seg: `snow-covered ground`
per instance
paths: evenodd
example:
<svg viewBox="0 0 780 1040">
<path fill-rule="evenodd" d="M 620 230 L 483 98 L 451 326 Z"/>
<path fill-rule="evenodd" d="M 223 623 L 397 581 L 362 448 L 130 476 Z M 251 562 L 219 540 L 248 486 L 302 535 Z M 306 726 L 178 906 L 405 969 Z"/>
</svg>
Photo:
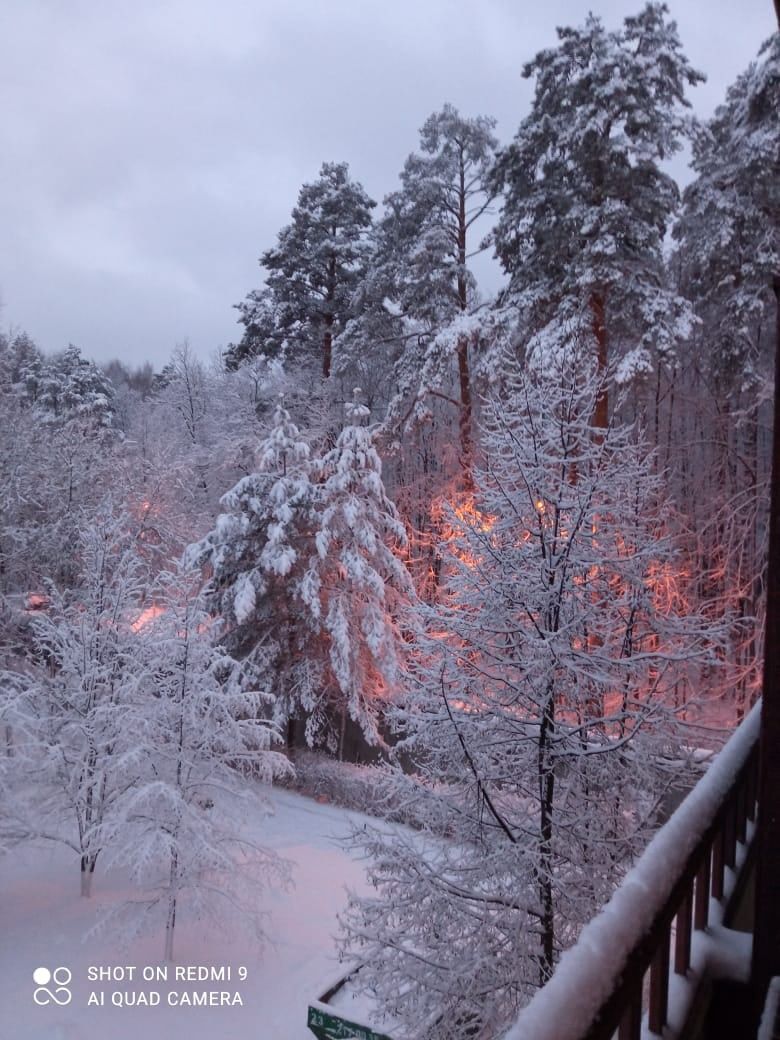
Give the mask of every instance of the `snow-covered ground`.
<svg viewBox="0 0 780 1040">
<path fill-rule="evenodd" d="M 78 868 L 73 853 L 55 846 L 25 847 L 0 858 L 0 1040 L 242 1040 L 271 1037 L 277 1040 L 312 1040 L 306 1025 L 307 1006 L 341 974 L 334 945 L 337 912 L 345 905 L 345 887 L 365 889 L 364 868 L 339 846 L 352 821 L 362 822 L 361 815 L 320 803 L 281 789 L 271 792 L 275 816 L 246 823 L 250 834 L 294 863 L 294 886 L 287 892 L 266 892 L 261 906 L 271 915 L 266 925 L 274 944 L 259 951 L 248 938 L 206 922 L 194 925 L 183 918 L 176 934 L 176 966 L 231 966 L 233 977 L 230 982 L 177 982 L 171 978 L 158 982 L 138 982 L 143 967 L 161 965 L 162 934 L 146 936 L 123 948 L 115 936 L 102 933 L 84 943 L 83 938 L 100 910 L 115 899 L 125 883 L 118 873 L 97 873 L 93 899 L 80 898 Z M 61 966 L 72 972 L 72 1001 L 64 1006 L 35 1004 L 33 972 L 41 966 L 53 970 Z M 168 991 L 193 992 L 203 990 L 240 992 L 244 1006 L 168 1006 Z M 111 1006 L 111 993 L 159 991 L 159 1006 Z M 135 967 L 134 981 L 89 982 L 89 967 Z M 105 1006 L 87 1005 L 91 992 L 104 992 Z M 247 967 L 246 981 L 238 981 L 238 967 Z"/>
</svg>

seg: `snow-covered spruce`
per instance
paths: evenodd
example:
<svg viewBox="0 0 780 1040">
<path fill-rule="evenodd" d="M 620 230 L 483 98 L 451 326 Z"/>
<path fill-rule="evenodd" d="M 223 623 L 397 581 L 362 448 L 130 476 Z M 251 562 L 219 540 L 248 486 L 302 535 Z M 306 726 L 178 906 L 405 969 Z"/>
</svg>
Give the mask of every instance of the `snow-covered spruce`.
<svg viewBox="0 0 780 1040">
<path fill-rule="evenodd" d="M 405 544 L 405 532 L 382 485 L 380 460 L 369 428 L 363 424 L 369 413 L 362 404 L 348 405 L 348 422 L 332 450 L 321 459 L 310 460 L 308 448 L 281 402 L 277 407 L 273 427 L 258 449 L 258 471 L 242 480 L 222 500 L 231 511 L 220 515 L 215 529 L 189 553 L 192 559 L 212 565 L 213 605 L 225 622 L 223 638 L 231 652 L 252 660 L 274 697 L 274 717 L 280 726 L 299 715 L 306 717 L 306 742 L 326 741 L 333 748 L 342 748 L 346 719 L 351 717 L 371 744 L 379 741 L 378 719 L 396 682 L 399 599 L 411 596 L 411 583 L 396 550 Z"/>
<path fill-rule="evenodd" d="M 314 624 L 327 641 L 329 666 L 325 676 L 324 705 L 316 711 L 338 721 L 338 748 L 342 753 L 347 716 L 357 723 L 370 744 L 382 743 L 378 723 L 397 690 L 401 616 L 414 596 L 410 578 L 398 551 L 406 545 L 406 534 L 381 480 L 381 462 L 368 424 L 369 410 L 359 402 L 360 390 L 354 390 L 355 400 L 347 405 L 347 423 L 333 449 L 322 458 L 319 469 L 317 528 L 314 541 L 316 552 L 311 555 L 301 586 L 301 595 Z"/>
<path fill-rule="evenodd" d="M 313 641 L 313 631 L 302 605 L 300 588 L 307 561 L 311 554 L 316 523 L 316 488 L 311 478 L 312 467 L 309 449 L 279 398 L 270 430 L 257 447 L 255 472 L 241 479 L 220 501 L 224 510 L 211 533 L 188 550 L 188 559 L 195 564 L 208 564 L 211 570 L 210 607 L 223 621 L 221 638 L 228 652 L 254 665 L 259 679 L 273 696 L 273 714 L 280 726 L 310 704 L 321 682 L 322 660 Z"/>
</svg>

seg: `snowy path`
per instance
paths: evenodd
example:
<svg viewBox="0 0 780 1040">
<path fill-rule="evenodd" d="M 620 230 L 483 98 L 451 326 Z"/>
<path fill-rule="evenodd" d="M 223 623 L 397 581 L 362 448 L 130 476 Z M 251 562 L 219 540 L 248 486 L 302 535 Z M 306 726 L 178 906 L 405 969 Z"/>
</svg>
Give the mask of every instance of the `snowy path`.
<svg viewBox="0 0 780 1040">
<path fill-rule="evenodd" d="M 85 944 L 82 940 L 100 906 L 122 887 L 122 878 L 104 873 L 96 875 L 94 900 L 83 901 L 78 894 L 77 864 L 72 853 L 53 847 L 29 847 L 0 859 L 0 1040 L 179 1040 L 254 1040 L 260 1036 L 280 1040 L 312 1040 L 305 1023 L 307 1005 L 341 972 L 333 948 L 337 914 L 345 902 L 345 886 L 364 888 L 364 868 L 339 847 L 338 839 L 348 831 L 350 821 L 362 821 L 360 814 L 321 804 L 279 789 L 271 793 L 275 816 L 248 822 L 248 833 L 294 862 L 294 889 L 264 895 L 263 908 L 271 914 L 267 929 L 275 938 L 274 944 L 259 952 L 247 939 L 228 934 L 209 922 L 177 929 L 177 965 L 232 965 L 235 977 L 231 983 L 186 983 L 88 982 L 88 966 L 136 966 L 136 980 L 143 966 L 160 964 L 162 935 L 147 936 L 122 949 L 116 938 L 104 933 Z M 71 970 L 73 998 L 67 1007 L 35 1005 L 32 972 L 40 965 L 52 969 L 62 965 Z M 165 1004 L 169 990 L 240 990 L 243 1007 L 172 1007 Z M 156 990 L 161 994 L 160 1006 L 117 1007 L 109 1005 L 112 990 Z M 90 992 L 104 990 L 106 1006 L 87 1006 Z M 246 965 L 249 974 L 245 983 L 235 981 L 237 966 Z"/>
</svg>

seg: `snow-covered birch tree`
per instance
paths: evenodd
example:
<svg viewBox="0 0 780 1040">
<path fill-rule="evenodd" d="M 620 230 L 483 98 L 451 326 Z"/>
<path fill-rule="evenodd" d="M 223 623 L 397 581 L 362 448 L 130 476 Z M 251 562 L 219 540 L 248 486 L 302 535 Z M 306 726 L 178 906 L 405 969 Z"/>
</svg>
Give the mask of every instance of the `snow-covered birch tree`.
<svg viewBox="0 0 780 1040">
<path fill-rule="evenodd" d="M 272 850 L 263 847 L 247 829 L 247 820 L 261 818 L 266 808 L 257 787 L 292 773 L 288 759 L 273 747 L 281 738 L 271 722 L 265 721 L 267 694 L 254 688 L 242 667 L 213 641 L 213 624 L 200 593 L 200 576 L 181 570 L 163 575 L 155 598 L 166 608 L 143 629 L 143 641 L 139 649 L 146 679 L 141 685 L 135 729 L 140 769 L 138 779 L 116 805 L 111 858 L 129 866 L 139 892 L 113 913 L 134 930 L 164 923 L 164 958 L 173 960 L 176 923 L 183 917 L 199 918 L 209 911 L 222 922 L 231 912 L 243 925 L 260 926 L 256 905 L 259 888 L 269 884 L 285 884 L 289 878 L 288 865 Z"/>
<path fill-rule="evenodd" d="M 97 863 L 111 839 L 112 816 L 118 799 L 137 781 L 140 753 L 131 738 L 143 671 L 139 666 L 134 627 L 141 612 L 144 585 L 140 558 L 128 533 L 129 517 L 116 517 L 105 506 L 96 519 L 82 527 L 79 549 L 83 563 L 79 587 L 65 592 L 49 584 L 47 609 L 32 618 L 33 654 L 24 669 L 4 675 L 6 690 L 0 709 L 13 734 L 13 756 L 3 760 L 2 784 L 3 804 L 0 831 L 8 842 L 38 838 L 61 842 L 73 849 L 79 860 L 82 895 L 89 896 Z"/>
<path fill-rule="evenodd" d="M 606 897 L 657 819 L 659 801 L 671 778 L 663 762 L 674 735 L 675 686 L 689 681 L 716 636 L 700 616 L 674 616 L 663 593 L 668 570 L 675 568 L 673 547 L 664 537 L 665 501 L 648 452 L 630 426 L 599 426 L 593 416 L 603 380 L 591 342 L 579 343 L 564 336 L 537 346 L 535 365 L 520 369 L 507 349 L 505 389 L 485 403 L 482 437 L 485 462 L 477 474 L 473 508 L 450 510 L 441 603 L 412 656 L 409 693 L 396 718 L 402 737 L 397 750 L 413 773 L 398 771 L 390 784 L 394 799 L 421 820 L 423 832 L 388 835 L 386 828 L 355 835 L 356 844 L 368 853 L 375 895 L 353 898 L 344 920 L 347 950 L 368 963 L 359 976 L 411 1037 L 496 1036 L 536 986 L 548 979 L 560 951 Z"/>
</svg>

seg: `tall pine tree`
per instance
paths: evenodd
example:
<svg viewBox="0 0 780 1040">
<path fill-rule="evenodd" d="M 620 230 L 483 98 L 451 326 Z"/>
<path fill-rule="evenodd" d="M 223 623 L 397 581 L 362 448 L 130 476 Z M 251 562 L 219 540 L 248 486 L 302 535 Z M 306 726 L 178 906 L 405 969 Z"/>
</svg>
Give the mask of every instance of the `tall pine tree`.
<svg viewBox="0 0 780 1040">
<path fill-rule="evenodd" d="M 609 30 L 592 14 L 580 28 L 558 29 L 559 46 L 539 53 L 524 67 L 524 76 L 536 78 L 533 103 L 512 144 L 501 153 L 496 170 L 496 184 L 503 192 L 503 205 L 496 232 L 496 252 L 510 278 L 508 298 L 521 307 L 527 338 L 550 322 L 564 320 L 590 332 L 601 371 L 606 371 L 608 360 L 621 359 L 616 378 L 624 380 L 647 373 L 670 356 L 680 335 L 690 329 L 690 315 L 684 301 L 665 286 L 662 249 L 665 235 L 678 204 L 679 192 L 661 163 L 678 151 L 691 125 L 685 88 L 704 79 L 683 56 L 675 23 L 668 20 L 665 4 L 652 2 L 616 30 Z M 604 429 L 608 420 L 607 386 L 597 403 L 596 425 Z"/>
<path fill-rule="evenodd" d="M 235 365 L 243 358 L 259 353 L 274 353 L 285 347 L 290 355 L 303 353 L 320 359 L 322 375 L 327 379 L 331 373 L 334 344 L 352 313 L 352 295 L 364 274 L 368 253 L 367 234 L 371 224 L 371 210 L 375 205 L 358 182 L 351 179 L 347 163 L 324 163 L 316 181 L 302 186 L 290 223 L 279 232 L 277 245 L 262 254 L 260 262 L 267 272 L 265 287 L 253 292 L 238 306 L 246 331 L 241 343 L 229 351 L 228 364 Z"/>
</svg>

